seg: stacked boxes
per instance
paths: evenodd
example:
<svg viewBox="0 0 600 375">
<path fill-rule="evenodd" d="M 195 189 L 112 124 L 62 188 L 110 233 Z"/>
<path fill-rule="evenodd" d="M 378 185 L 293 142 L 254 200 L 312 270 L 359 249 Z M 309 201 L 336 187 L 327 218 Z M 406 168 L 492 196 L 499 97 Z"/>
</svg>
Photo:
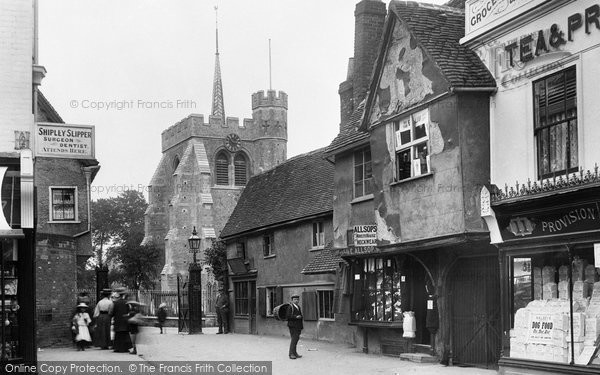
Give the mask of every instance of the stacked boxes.
<svg viewBox="0 0 600 375">
<path fill-rule="evenodd" d="M 558 286 L 555 281 L 556 273 L 556 268 L 552 266 L 547 266 L 542 269 L 542 280 L 543 286 L 542 293 L 543 299 L 553 299 L 558 298 Z"/>
<path fill-rule="evenodd" d="M 540 300 L 543 298 L 542 291 L 543 284 L 542 281 L 542 269 L 538 267 L 534 267 L 533 270 L 534 295 L 534 300 Z"/>
</svg>

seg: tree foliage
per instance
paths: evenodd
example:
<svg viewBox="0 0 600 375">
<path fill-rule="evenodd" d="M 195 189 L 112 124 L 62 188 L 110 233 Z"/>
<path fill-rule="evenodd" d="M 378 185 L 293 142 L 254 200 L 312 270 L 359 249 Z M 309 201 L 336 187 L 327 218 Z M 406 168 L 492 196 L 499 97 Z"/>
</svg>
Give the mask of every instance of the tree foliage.
<svg viewBox="0 0 600 375">
<path fill-rule="evenodd" d="M 97 264 L 107 264 L 109 268 L 109 281 L 117 281 L 133 289 L 146 288 L 153 288 L 158 276 L 161 259 L 160 247 L 155 244 L 141 245 L 144 235 L 144 216 L 147 204 L 141 192 L 130 190 L 126 190 L 116 197 L 105 199 L 100 199 L 92 203 L 92 212 L 93 216 L 92 223 L 92 239 L 96 255 Z"/>
<path fill-rule="evenodd" d="M 227 258 L 226 247 L 224 242 L 213 239 L 211 247 L 205 249 L 205 255 L 206 263 L 211 266 L 212 272 L 216 280 L 226 283 L 228 271 Z"/>
</svg>

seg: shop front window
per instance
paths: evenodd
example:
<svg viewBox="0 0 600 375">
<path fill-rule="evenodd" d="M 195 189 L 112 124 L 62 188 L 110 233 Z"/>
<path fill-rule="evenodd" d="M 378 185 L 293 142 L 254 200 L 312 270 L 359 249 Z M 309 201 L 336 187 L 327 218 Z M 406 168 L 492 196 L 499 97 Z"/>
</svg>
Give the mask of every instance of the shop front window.
<svg viewBox="0 0 600 375">
<path fill-rule="evenodd" d="M 0 291 L 1 295 L 0 306 L 2 313 L 2 324 L 0 329 L 1 339 L 1 343 L 0 362 L 18 358 L 20 356 L 19 333 L 19 315 L 17 261 L 17 242 L 13 240 L 4 239 L 0 241 L 0 248 L 2 255 L 0 266 Z"/>
<path fill-rule="evenodd" d="M 402 294 L 406 288 L 402 285 L 406 277 L 402 275 L 401 268 L 401 261 L 397 258 L 369 258 L 365 259 L 358 259 L 354 269 L 354 287 L 352 315 L 353 320 L 364 321 L 391 322 L 402 322 L 403 301 Z"/>
<path fill-rule="evenodd" d="M 600 367 L 600 359 L 597 352 L 600 335 L 600 286 L 598 270 L 595 266 L 594 251 L 591 246 L 570 249 L 564 248 L 549 249 L 508 257 L 509 283 L 509 294 L 511 306 L 509 310 L 510 334 L 510 349 L 507 354 L 512 358 L 561 363 L 565 364 Z"/>
</svg>

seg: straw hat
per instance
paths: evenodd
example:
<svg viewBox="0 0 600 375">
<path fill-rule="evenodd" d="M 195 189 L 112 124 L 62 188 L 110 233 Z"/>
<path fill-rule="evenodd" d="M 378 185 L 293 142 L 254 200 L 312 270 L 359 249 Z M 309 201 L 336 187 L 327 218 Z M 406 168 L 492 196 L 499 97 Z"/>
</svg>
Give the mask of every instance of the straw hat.
<svg viewBox="0 0 600 375">
<path fill-rule="evenodd" d="M 78 304 L 77 307 L 77 308 L 84 307 L 82 308 L 87 308 L 88 306 L 88 305 L 82 302 Z"/>
<path fill-rule="evenodd" d="M 167 307 L 167 304 L 163 302 L 159 305 L 159 308 L 162 308 Z"/>
</svg>

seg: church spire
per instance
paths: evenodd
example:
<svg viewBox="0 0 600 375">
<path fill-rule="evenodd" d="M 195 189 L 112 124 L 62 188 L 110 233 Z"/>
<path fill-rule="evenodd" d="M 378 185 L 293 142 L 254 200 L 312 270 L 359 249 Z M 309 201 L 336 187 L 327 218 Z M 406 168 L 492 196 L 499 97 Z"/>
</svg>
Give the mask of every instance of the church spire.
<svg viewBox="0 0 600 375">
<path fill-rule="evenodd" d="M 215 65 L 213 88 L 212 116 L 220 117 L 225 123 L 225 116 L 224 105 L 223 92 L 221 78 L 220 64 L 219 60 L 218 37 L 218 14 L 217 12 L 218 8 L 219 7 L 215 6 L 216 26 L 216 42 Z"/>
</svg>

